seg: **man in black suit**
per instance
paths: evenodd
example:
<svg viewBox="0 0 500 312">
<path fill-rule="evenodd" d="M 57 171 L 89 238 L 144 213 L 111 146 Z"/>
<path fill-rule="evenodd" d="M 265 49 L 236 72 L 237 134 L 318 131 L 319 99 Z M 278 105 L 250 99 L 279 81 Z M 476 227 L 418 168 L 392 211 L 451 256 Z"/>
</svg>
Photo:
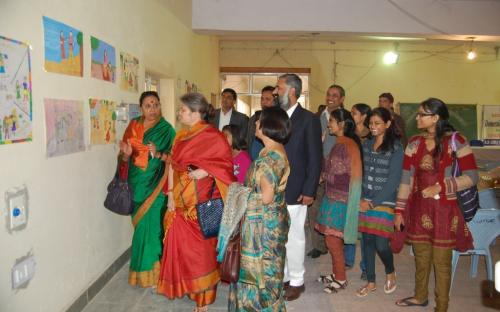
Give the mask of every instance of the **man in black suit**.
<svg viewBox="0 0 500 312">
<path fill-rule="evenodd" d="M 301 293 L 305 291 L 304 280 L 305 269 L 304 265 L 305 251 L 305 231 L 304 226 L 307 214 L 307 206 L 313 203 L 320 176 L 322 156 L 321 127 L 319 119 L 316 115 L 302 107 L 297 101 L 301 94 L 302 84 L 301 80 L 296 74 L 285 74 L 279 77 L 274 93 L 278 95 L 279 104 L 290 116 L 292 127 L 292 132 L 289 140 L 285 147 L 291 171 L 286 186 L 285 197 L 291 222 L 286 246 L 285 283 L 285 293 L 284 297 L 288 302 L 300 297 Z"/>
<path fill-rule="evenodd" d="M 258 156 L 260 151 L 264 146 L 260 139 L 256 138 L 255 133 L 256 127 L 255 123 L 260 115 L 261 110 L 257 110 L 250 118 L 248 124 L 247 141 L 248 151 L 252 160 L 255 160 Z M 261 109 L 269 108 L 274 106 L 274 97 L 273 92 L 275 88 L 272 86 L 265 86 L 261 92 Z"/>
<path fill-rule="evenodd" d="M 227 88 L 222 91 L 221 96 L 221 108 L 215 110 L 215 116 L 211 122 L 214 126 L 220 130 L 225 126 L 230 124 L 239 126 L 241 130 L 241 134 L 242 138 L 246 138 L 249 118 L 246 115 L 239 112 L 235 109 L 235 104 L 237 100 L 237 95 L 235 91 L 231 88 Z"/>
</svg>

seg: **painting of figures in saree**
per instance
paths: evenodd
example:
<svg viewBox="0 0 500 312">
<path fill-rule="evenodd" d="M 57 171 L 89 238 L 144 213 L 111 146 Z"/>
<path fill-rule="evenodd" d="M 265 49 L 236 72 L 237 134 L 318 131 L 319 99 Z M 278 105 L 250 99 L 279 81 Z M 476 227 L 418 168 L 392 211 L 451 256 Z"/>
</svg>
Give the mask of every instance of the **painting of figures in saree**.
<svg viewBox="0 0 500 312">
<path fill-rule="evenodd" d="M 111 144 L 115 143 L 116 139 L 116 102 L 107 100 L 91 99 L 89 100 L 90 110 L 90 120 L 91 138 L 90 143 L 94 145 L 103 144 Z"/>
<path fill-rule="evenodd" d="M 92 36 L 91 37 L 91 51 L 92 49 L 91 58 L 91 77 L 115 83 L 116 71 L 116 61 L 115 48 L 107 43 Z"/>
<path fill-rule="evenodd" d="M 125 91 L 138 92 L 138 78 L 139 64 L 139 60 L 133 56 L 125 52 L 121 52 L 120 55 L 121 77 L 120 80 L 120 88 Z"/>
<path fill-rule="evenodd" d="M 31 79 L 30 56 L 30 49 L 27 44 L 0 36 L 0 144 L 7 144 L 31 141 L 32 137 L 32 112 Z"/>
<path fill-rule="evenodd" d="M 44 35 L 45 57 L 44 67 L 46 71 L 51 72 L 75 76 L 83 77 L 83 33 L 79 30 L 44 16 L 43 18 L 44 30 Z"/>
<path fill-rule="evenodd" d="M 55 99 L 44 99 L 45 110 L 46 138 L 46 153 L 47 157 L 53 157 L 78 152 L 85 151 L 83 116 L 83 101 Z"/>
</svg>

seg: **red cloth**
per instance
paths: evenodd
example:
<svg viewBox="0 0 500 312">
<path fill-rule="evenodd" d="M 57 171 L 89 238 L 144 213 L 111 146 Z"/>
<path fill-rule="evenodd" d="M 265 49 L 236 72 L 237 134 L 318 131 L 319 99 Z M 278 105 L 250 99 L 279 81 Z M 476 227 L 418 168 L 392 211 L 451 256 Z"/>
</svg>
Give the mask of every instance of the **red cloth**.
<svg viewBox="0 0 500 312">
<path fill-rule="evenodd" d="M 443 196 L 438 200 L 431 198 L 423 198 L 422 194 L 422 190 L 429 186 L 435 185 L 442 177 L 440 170 L 436 170 L 438 166 L 442 166 L 442 162 L 434 161 L 433 155 L 433 151 L 429 151 L 425 148 L 425 144 L 419 147 L 416 157 L 419 161 L 416 167 L 414 187 L 414 191 L 411 198 L 411 204 L 409 208 L 409 222 L 405 224 L 408 228 L 408 241 L 416 243 L 430 243 L 436 247 L 456 249 L 460 251 L 465 251 L 473 247 L 472 238 L 456 200 L 448 200 Z"/>
</svg>

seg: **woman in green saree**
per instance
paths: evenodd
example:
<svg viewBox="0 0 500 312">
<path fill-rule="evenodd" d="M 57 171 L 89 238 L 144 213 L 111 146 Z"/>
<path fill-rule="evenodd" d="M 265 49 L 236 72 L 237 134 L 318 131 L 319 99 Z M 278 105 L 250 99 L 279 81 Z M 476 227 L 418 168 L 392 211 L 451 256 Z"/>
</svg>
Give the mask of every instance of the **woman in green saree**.
<svg viewBox="0 0 500 312">
<path fill-rule="evenodd" d="M 163 230 L 162 221 L 166 206 L 166 197 L 162 191 L 168 176 L 168 167 L 166 163 L 169 159 L 169 155 L 175 134 L 175 130 L 161 115 L 160 103 L 158 94 L 152 90 L 141 93 L 140 102 L 142 116 L 133 119 L 128 126 L 120 143 L 120 177 L 128 176 L 128 181 L 133 193 L 134 210 L 132 214 L 132 221 L 134 228 L 132 243 L 129 278 L 129 285 L 144 287 L 155 287 L 158 280 L 162 248 Z"/>
</svg>

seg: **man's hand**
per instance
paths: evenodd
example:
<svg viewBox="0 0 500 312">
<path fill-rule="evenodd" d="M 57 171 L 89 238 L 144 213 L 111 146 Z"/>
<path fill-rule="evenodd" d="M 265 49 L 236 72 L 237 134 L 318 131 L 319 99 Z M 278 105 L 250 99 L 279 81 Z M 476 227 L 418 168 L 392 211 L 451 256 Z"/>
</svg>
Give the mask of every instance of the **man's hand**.
<svg viewBox="0 0 500 312">
<path fill-rule="evenodd" d="M 310 197 L 305 195 L 300 195 L 298 199 L 297 200 L 298 202 L 302 202 L 302 204 L 307 206 L 311 205 L 314 201 L 314 197 Z"/>
</svg>

